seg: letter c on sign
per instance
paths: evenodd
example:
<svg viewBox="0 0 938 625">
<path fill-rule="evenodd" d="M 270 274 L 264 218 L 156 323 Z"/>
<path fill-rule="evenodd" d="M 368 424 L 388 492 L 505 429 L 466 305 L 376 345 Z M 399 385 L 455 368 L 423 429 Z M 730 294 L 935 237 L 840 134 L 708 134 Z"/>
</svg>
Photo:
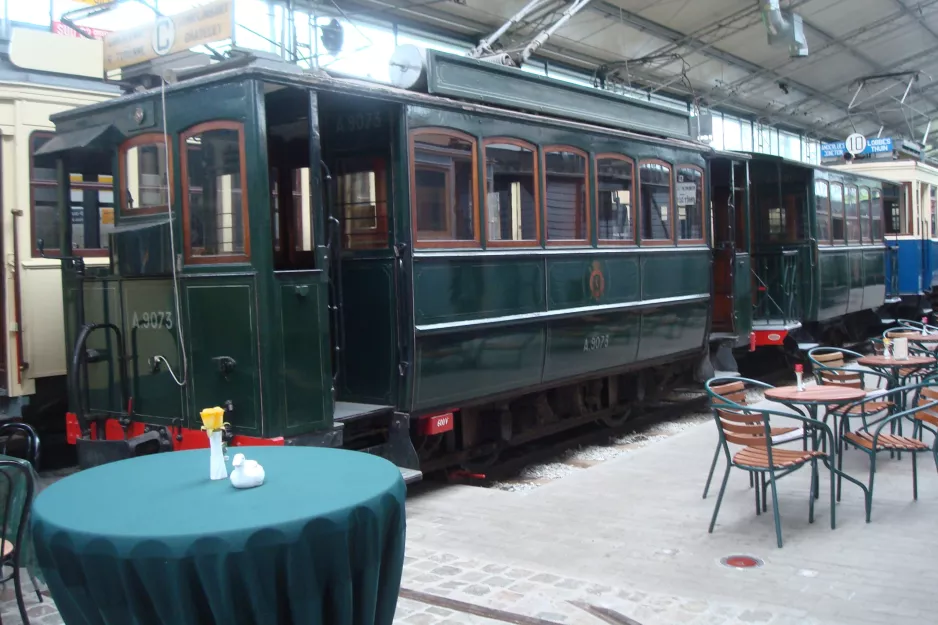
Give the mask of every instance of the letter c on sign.
<svg viewBox="0 0 938 625">
<path fill-rule="evenodd" d="M 175 40 L 175 26 L 173 22 L 170 18 L 163 16 L 158 19 L 154 25 L 152 40 L 152 44 L 153 50 L 157 55 L 162 56 L 170 52 L 173 47 Z"/>
</svg>

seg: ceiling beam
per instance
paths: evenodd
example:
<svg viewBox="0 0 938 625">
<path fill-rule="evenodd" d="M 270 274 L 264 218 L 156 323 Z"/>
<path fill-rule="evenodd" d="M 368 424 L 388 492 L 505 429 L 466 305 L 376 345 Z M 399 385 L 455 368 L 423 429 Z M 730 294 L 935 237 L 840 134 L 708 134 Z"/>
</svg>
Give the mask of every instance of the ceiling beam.
<svg viewBox="0 0 938 625">
<path fill-rule="evenodd" d="M 839 40 L 831 34 L 803 19 L 804 26 L 835 45 L 839 46 L 872 68 L 878 73 L 887 73 L 889 69 L 875 61 L 855 47 L 845 42 Z M 926 96 L 925 99 L 933 108 L 938 108 L 938 101 Z M 904 90 L 909 82 L 897 79 L 893 82 Z M 866 100 L 865 103 L 870 103 L 870 100 Z M 923 93 L 920 90 L 918 94 Z"/>
<path fill-rule="evenodd" d="M 938 41 L 938 33 L 933 29 L 922 19 L 921 14 L 918 14 L 907 6 L 902 0 L 892 0 L 900 8 L 900 12 L 916 21 L 918 25 L 930 35 L 933 40 Z M 920 11 L 924 8 L 920 5 L 916 8 Z"/>
<path fill-rule="evenodd" d="M 766 72 L 776 80 L 781 79 L 794 89 L 810 96 L 815 99 L 846 110 L 849 104 L 813 87 L 780 75 L 775 71 L 714 47 L 703 47 L 708 45 L 695 38 L 688 38 L 683 33 L 616 6 L 604 0 L 594 0 L 586 9 L 604 14 L 608 17 L 622 21 L 639 30 L 670 42 L 687 41 L 684 45 L 699 46 L 697 53 L 751 72 Z M 861 114 L 873 123 L 879 123 L 875 118 Z"/>
</svg>

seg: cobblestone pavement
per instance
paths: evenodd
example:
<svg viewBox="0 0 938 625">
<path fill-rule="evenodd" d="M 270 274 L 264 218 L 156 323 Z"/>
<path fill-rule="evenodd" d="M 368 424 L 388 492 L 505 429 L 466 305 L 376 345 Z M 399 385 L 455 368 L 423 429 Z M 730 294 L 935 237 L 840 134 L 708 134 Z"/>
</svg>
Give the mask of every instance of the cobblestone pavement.
<svg viewBox="0 0 938 625">
<path fill-rule="evenodd" d="M 864 523 L 861 491 L 845 482 L 843 501 L 837 505 L 837 530 L 830 531 L 828 481 L 823 470 L 815 524 L 807 520 L 808 470 L 799 471 L 779 482 L 779 503 L 785 547 L 777 549 L 771 512 L 756 517 L 746 475 L 733 471 L 714 534 L 706 533 L 723 469 L 721 459 L 709 498 L 700 497 L 716 440 L 713 422 L 694 425 L 680 433 L 525 492 L 513 492 L 467 486 L 420 487 L 408 498 L 408 536 L 403 589 L 426 595 L 400 599 L 395 624 L 420 625 L 494 624 L 507 622 L 466 612 L 465 604 L 502 611 L 561 625 L 599 625 L 604 622 L 583 608 L 589 605 L 609 608 L 630 620 L 620 620 L 627 625 L 870 625 L 934 623 L 934 598 L 928 590 L 937 586 L 935 520 L 938 516 L 938 474 L 930 457 L 919 458 L 919 502 L 912 501 L 911 462 L 879 456 L 872 524 Z M 31 592 L 27 597 L 32 623 L 57 625 L 61 622 L 48 601 L 40 606 Z M 738 570 L 721 566 L 720 557 L 745 553 L 765 560 L 761 568 Z M 869 464 L 864 454 L 846 453 L 843 468 L 865 480 Z M 3 623 L 19 623 L 10 586 L 0 596 Z M 455 609 L 439 603 L 458 602 Z"/>
</svg>

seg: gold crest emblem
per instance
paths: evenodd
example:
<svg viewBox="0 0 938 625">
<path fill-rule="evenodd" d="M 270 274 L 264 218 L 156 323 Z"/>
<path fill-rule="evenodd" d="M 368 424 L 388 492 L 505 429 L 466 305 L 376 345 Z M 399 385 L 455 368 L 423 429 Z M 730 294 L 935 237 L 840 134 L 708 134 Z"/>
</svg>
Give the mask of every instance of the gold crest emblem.
<svg viewBox="0 0 938 625">
<path fill-rule="evenodd" d="M 592 264 L 589 276 L 589 287 L 590 293 L 593 299 L 598 301 L 603 296 L 605 285 L 601 265 L 599 261 L 594 261 Z"/>
</svg>

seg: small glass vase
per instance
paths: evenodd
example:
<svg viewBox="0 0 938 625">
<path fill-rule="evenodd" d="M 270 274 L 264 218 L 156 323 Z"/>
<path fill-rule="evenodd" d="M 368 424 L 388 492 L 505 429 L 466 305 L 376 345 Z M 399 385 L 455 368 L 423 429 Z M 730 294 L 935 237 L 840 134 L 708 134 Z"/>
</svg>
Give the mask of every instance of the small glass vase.
<svg viewBox="0 0 938 625">
<path fill-rule="evenodd" d="M 208 434 L 210 445 L 210 478 L 213 480 L 228 479 L 228 474 L 223 451 L 223 430 L 214 430 Z"/>
</svg>

